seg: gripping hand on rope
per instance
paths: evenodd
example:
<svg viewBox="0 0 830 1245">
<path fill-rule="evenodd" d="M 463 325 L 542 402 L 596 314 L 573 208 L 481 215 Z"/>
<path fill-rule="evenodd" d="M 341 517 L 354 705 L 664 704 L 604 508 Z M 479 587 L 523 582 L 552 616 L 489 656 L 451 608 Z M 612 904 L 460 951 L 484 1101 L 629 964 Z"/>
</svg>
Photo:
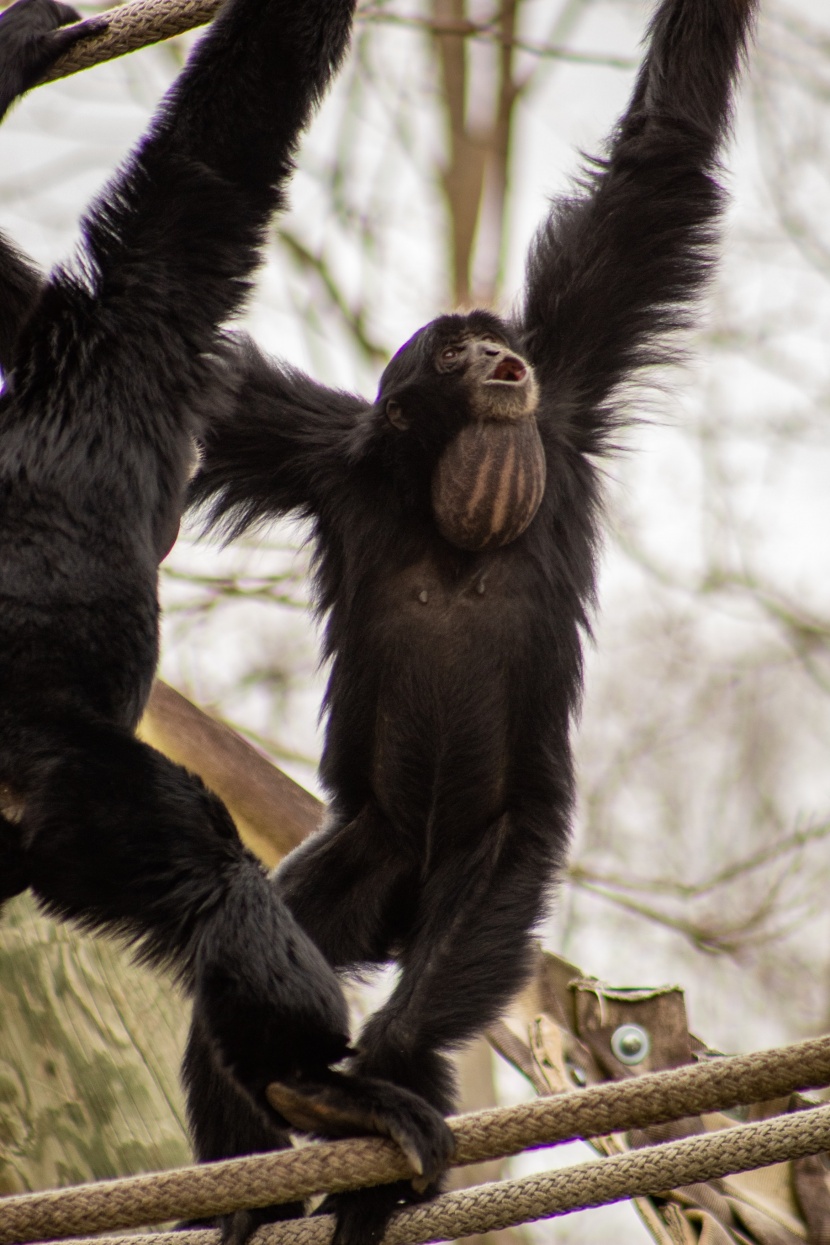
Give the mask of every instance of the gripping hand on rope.
<svg viewBox="0 0 830 1245">
<path fill-rule="evenodd" d="M 80 14 L 68 5 L 47 0 L 19 0 L 0 15 L 0 47 L 2 51 L 0 62 L 0 121 L 12 102 L 36 84 L 56 61 L 79 43 L 103 32 L 108 24 L 105 17 L 94 18 L 82 23 Z"/>
</svg>

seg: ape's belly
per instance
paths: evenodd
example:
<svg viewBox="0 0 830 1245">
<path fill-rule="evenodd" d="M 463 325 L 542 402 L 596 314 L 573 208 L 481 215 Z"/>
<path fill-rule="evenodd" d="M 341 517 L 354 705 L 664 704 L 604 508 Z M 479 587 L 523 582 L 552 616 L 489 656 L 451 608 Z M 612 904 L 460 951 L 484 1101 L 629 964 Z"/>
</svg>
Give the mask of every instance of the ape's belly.
<svg viewBox="0 0 830 1245">
<path fill-rule="evenodd" d="M 463 826 L 476 833 L 503 813 L 508 794 L 511 746 L 515 737 L 514 696 L 523 606 L 497 560 L 481 560 L 470 573 L 449 578 L 428 561 L 409 568 L 386 584 L 378 628 L 373 637 L 377 658 L 377 695 L 371 781 L 379 803 L 398 824 L 429 825 L 440 834 L 442 825 L 457 832 Z"/>
</svg>

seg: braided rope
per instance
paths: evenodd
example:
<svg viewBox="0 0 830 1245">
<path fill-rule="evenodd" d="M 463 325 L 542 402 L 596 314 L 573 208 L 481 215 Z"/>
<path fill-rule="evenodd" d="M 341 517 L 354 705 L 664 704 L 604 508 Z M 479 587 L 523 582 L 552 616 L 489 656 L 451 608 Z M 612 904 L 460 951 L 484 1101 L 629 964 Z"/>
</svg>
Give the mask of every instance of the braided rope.
<svg viewBox="0 0 830 1245">
<path fill-rule="evenodd" d="M 448 1194 L 422 1206 L 402 1210 L 395 1215 L 383 1239 L 383 1245 L 400 1245 L 451 1240 L 473 1234 L 499 1230 L 534 1220 L 558 1216 L 635 1197 L 655 1196 L 681 1186 L 710 1180 L 826 1150 L 830 1145 L 830 1105 L 754 1124 L 749 1124 L 577 1165 L 553 1173 L 487 1185 Z M 252 1245 L 330 1245 L 334 1224 L 332 1215 L 288 1221 L 260 1229 L 252 1239 Z M 219 1232 L 203 1230 L 145 1235 L 138 1238 L 139 1245 L 219 1245 Z M 69 1242 L 65 1245 L 124 1245 L 125 1237 L 98 1238 L 93 1242 Z"/>
<path fill-rule="evenodd" d="M 41 81 L 47 82 L 65 77 L 143 47 L 177 35 L 210 21 L 220 6 L 222 0 L 131 0 L 123 5 L 101 14 L 108 22 L 107 29 L 78 43 L 54 64 Z"/>
<path fill-rule="evenodd" d="M 174 1218 L 198 1218 L 248 1207 L 301 1199 L 318 1192 L 339 1191 L 406 1178 L 411 1174 L 399 1149 L 393 1143 L 375 1137 L 316 1145 L 166 1172 L 0 1199 L 0 1245 L 141 1226 Z M 824 1037 L 773 1050 L 700 1064 L 542 1099 L 510 1108 L 492 1109 L 452 1120 L 457 1148 L 454 1164 L 463 1165 L 577 1138 L 600 1136 L 778 1097 L 830 1083 L 830 1038 Z M 791 1126 L 798 1137 L 800 1126 L 819 1112 L 796 1116 Z M 798 1153 L 815 1153 L 826 1147 L 823 1140 L 815 1149 Z M 178 1245 L 186 1245 L 183 1235 L 177 1234 Z"/>
</svg>

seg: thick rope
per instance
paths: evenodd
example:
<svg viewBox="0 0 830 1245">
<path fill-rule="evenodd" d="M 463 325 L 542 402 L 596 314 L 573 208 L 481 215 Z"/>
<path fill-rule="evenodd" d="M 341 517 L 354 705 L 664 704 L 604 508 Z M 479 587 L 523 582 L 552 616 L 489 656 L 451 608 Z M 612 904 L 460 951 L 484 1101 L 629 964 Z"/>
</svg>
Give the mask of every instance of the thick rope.
<svg viewBox="0 0 830 1245">
<path fill-rule="evenodd" d="M 508 1228 L 529 1221 L 554 1217 L 631 1198 L 658 1195 L 672 1189 L 824 1151 L 830 1146 L 830 1105 L 754 1124 L 744 1125 L 562 1169 L 554 1173 L 486 1185 L 443 1196 L 430 1203 L 396 1213 L 383 1239 L 383 1245 L 416 1245 L 423 1242 L 450 1241 L 464 1236 Z M 332 1215 L 290 1221 L 260 1229 L 252 1238 L 252 1245 L 330 1245 L 334 1224 Z M 204 1230 L 146 1235 L 134 1239 L 138 1245 L 219 1245 L 219 1232 Z M 125 1237 L 98 1238 L 82 1245 L 125 1245 Z"/>
<path fill-rule="evenodd" d="M 397 1180 L 412 1175 L 396 1145 L 375 1137 L 354 1140 L 325 1143 L 173 1171 L 0 1199 L 0 1245 L 146 1225 L 176 1218 L 198 1218 L 248 1207 L 301 1199 L 318 1192 L 337 1191 Z M 456 1139 L 455 1165 L 464 1165 L 564 1141 L 605 1135 L 783 1096 L 796 1091 L 830 1084 L 830 1038 L 822 1037 L 775 1050 L 704 1063 L 542 1099 L 510 1108 L 495 1109 L 456 1118 L 451 1122 Z M 801 1122 L 814 1117 L 810 1113 L 793 1117 L 796 1136 Z"/>
<path fill-rule="evenodd" d="M 130 0 L 130 2 L 101 14 L 108 22 L 107 29 L 80 42 L 56 62 L 41 81 L 48 82 L 71 75 L 105 61 L 182 33 L 211 21 L 220 6 L 222 0 Z"/>
</svg>

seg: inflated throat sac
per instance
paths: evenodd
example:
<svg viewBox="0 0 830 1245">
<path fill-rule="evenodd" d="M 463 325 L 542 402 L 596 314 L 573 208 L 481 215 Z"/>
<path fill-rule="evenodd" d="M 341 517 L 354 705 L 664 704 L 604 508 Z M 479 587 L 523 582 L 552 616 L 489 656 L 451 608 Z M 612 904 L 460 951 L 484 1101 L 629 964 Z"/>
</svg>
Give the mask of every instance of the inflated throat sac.
<svg viewBox="0 0 830 1245">
<path fill-rule="evenodd" d="M 531 523 L 542 501 L 546 478 L 546 461 L 535 417 L 530 416 L 520 420 L 481 420 L 466 425 L 448 446 L 439 460 L 432 479 L 432 507 L 437 526 L 446 540 L 464 550 L 479 551 L 503 546 L 518 538 Z"/>
</svg>

